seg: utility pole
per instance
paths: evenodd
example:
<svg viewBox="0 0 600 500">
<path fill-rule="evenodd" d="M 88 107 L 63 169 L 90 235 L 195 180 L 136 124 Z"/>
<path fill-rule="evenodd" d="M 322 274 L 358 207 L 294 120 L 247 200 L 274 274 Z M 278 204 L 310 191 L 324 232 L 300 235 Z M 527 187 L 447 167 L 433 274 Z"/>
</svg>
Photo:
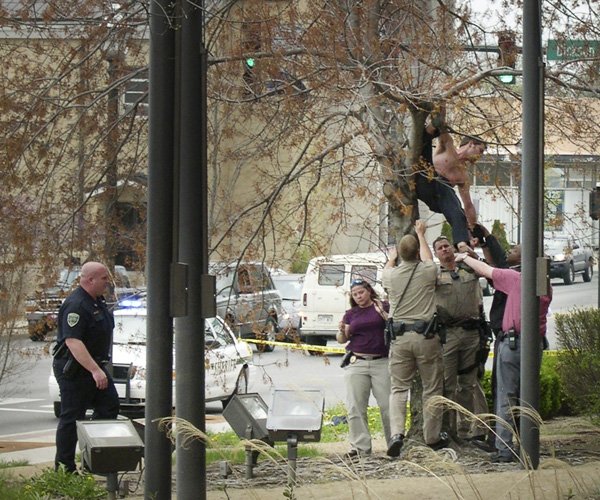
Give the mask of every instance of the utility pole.
<svg viewBox="0 0 600 500">
<path fill-rule="evenodd" d="M 543 212 L 544 114 L 544 94 L 543 90 L 544 74 L 544 66 L 541 42 L 541 0 L 524 0 L 523 7 L 523 119 L 522 190 L 523 210 L 521 305 L 521 351 L 520 356 L 521 404 L 537 410 L 540 398 L 539 377 L 541 358 L 539 304 L 539 296 L 545 294 L 543 289 L 548 286 L 547 277 L 542 275 L 544 267 L 542 247 L 543 237 Z M 537 469 L 539 462 L 539 429 L 536 423 L 526 415 L 520 414 L 520 431 L 522 450 L 529 459 L 533 468 Z"/>
</svg>

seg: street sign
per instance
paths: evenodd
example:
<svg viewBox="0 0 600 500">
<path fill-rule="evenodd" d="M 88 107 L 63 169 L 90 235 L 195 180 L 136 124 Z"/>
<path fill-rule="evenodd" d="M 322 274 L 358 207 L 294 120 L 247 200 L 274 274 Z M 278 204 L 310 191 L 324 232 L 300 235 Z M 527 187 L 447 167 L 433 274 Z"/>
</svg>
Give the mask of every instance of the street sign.
<svg viewBox="0 0 600 500">
<path fill-rule="evenodd" d="M 555 60 L 571 60 L 575 59 L 597 57 L 600 53 L 600 40 L 569 40 L 561 41 L 550 39 L 548 41 L 546 55 L 548 61 Z"/>
</svg>

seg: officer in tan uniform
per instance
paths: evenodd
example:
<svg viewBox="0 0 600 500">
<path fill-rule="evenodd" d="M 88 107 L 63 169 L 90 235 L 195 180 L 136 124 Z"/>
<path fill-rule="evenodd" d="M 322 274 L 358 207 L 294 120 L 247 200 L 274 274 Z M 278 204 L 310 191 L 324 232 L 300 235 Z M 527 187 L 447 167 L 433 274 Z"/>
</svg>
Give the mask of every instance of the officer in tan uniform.
<svg viewBox="0 0 600 500">
<path fill-rule="evenodd" d="M 445 236 L 439 236 L 433 243 L 433 249 L 436 256 L 440 261 L 440 269 L 437 276 L 436 301 L 438 316 L 446 331 L 446 341 L 443 347 L 444 385 L 444 396 L 456 402 L 473 413 L 473 392 L 477 383 L 478 353 L 480 349 L 480 312 L 482 305 L 482 294 L 478 276 L 468 266 L 456 265 L 453 247 Z M 456 411 L 447 411 L 444 420 L 452 437 L 466 440 L 469 436 L 468 420 L 461 420 L 465 428 L 457 429 L 457 418 Z M 463 390 L 456 392 L 459 385 Z"/>
<path fill-rule="evenodd" d="M 417 221 L 415 227 L 418 240 L 412 235 L 407 235 L 402 238 L 399 246 L 401 262 L 396 268 L 397 252 L 395 248 L 391 250 L 382 277 L 383 285 L 387 291 L 390 304 L 390 316 L 393 321 L 389 358 L 390 362 L 391 389 L 390 402 L 390 424 L 392 437 L 388 446 L 387 455 L 393 457 L 398 457 L 402 448 L 405 432 L 407 400 L 414 376 L 419 372 L 423 388 L 423 432 L 425 443 L 436 450 L 448 443 L 440 434 L 442 423 L 442 411 L 426 404 L 431 397 L 443 394 L 443 374 L 442 349 L 438 336 L 433 334 L 435 319 L 435 290 L 437 271 L 431 251 L 425 239 L 426 224 L 422 221 Z"/>
</svg>

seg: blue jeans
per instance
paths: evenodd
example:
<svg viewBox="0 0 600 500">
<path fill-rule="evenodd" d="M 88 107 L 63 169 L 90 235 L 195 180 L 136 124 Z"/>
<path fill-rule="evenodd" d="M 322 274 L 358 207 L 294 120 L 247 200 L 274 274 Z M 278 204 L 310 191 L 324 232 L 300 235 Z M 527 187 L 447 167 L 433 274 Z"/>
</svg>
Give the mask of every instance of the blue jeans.
<svg viewBox="0 0 600 500">
<path fill-rule="evenodd" d="M 443 214 L 449 224 L 452 228 L 452 238 L 455 245 L 462 241 L 466 242 L 470 241 L 466 216 L 462 207 L 460 200 L 454 190 L 446 180 L 442 178 L 436 177 L 430 180 L 424 174 L 416 173 L 415 177 L 417 198 L 422 201 L 434 212 Z"/>
<path fill-rule="evenodd" d="M 497 359 L 495 360 L 496 378 L 496 405 L 495 412 L 497 416 L 503 419 L 511 425 L 510 429 L 498 422 L 496 424 L 496 433 L 497 435 L 495 445 L 500 455 L 507 456 L 514 456 L 513 433 L 517 431 L 515 419 L 512 414 L 512 407 L 516 406 L 521 404 L 520 397 L 520 364 L 521 338 L 518 336 L 515 350 L 510 350 L 508 339 L 504 339 L 498 342 L 497 353 Z M 542 349 L 540 344 L 540 363 L 541 361 Z"/>
</svg>

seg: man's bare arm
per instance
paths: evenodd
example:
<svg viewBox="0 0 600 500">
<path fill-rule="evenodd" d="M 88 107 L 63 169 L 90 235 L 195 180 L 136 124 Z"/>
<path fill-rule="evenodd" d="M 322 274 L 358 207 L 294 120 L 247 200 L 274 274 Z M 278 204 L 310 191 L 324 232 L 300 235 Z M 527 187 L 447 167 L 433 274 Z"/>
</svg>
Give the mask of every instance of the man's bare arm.
<svg viewBox="0 0 600 500">
<path fill-rule="evenodd" d="M 425 222 L 421 220 L 417 220 L 415 224 L 415 231 L 417 235 L 420 247 L 420 252 L 419 250 L 421 260 L 424 262 L 433 260 L 433 256 L 430 248 L 425 238 L 425 234 L 427 227 Z"/>
<path fill-rule="evenodd" d="M 473 227 L 477 222 L 477 214 L 474 205 L 470 196 L 470 187 L 468 182 L 458 185 L 458 189 L 460 197 L 463 203 L 464 208 L 468 227 Z"/>
<path fill-rule="evenodd" d="M 449 152 L 456 154 L 456 151 L 452 137 L 446 129 L 441 129 L 441 133 L 438 139 L 437 145 L 433 155 L 434 161 L 436 156 L 442 154 Z"/>
</svg>

